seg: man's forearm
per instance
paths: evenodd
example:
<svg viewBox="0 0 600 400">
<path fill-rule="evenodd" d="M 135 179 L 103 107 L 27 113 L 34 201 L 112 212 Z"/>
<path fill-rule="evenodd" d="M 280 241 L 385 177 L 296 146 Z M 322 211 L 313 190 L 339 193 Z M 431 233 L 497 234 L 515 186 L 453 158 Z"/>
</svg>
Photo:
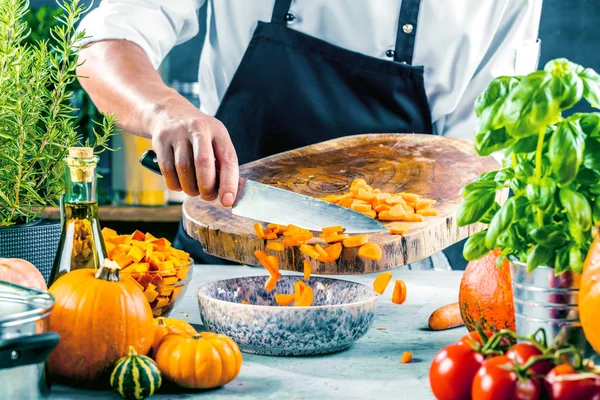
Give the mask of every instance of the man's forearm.
<svg viewBox="0 0 600 400">
<path fill-rule="evenodd" d="M 149 138 L 153 130 L 152 125 L 163 109 L 167 104 L 172 106 L 187 101 L 173 89 L 165 85 L 160 76 L 151 64 L 143 50 L 134 43 L 124 40 L 107 40 L 94 43 L 89 47 L 82 50 L 80 54 L 80 62 L 84 62 L 77 70 L 80 83 L 90 96 L 94 103 L 101 112 L 116 115 L 118 126 L 131 133 Z"/>
</svg>

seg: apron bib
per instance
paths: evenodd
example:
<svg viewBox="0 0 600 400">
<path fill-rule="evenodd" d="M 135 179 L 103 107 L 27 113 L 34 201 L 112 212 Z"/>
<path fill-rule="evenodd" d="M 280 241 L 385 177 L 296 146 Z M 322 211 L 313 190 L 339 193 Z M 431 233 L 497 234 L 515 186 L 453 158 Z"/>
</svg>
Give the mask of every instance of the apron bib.
<svg viewBox="0 0 600 400">
<path fill-rule="evenodd" d="M 344 49 L 287 27 L 287 23 L 295 18 L 289 11 L 291 0 L 276 0 L 270 23 L 259 22 L 246 51 L 215 116 L 228 129 L 241 164 L 285 151 L 339 137 L 363 133 L 432 133 L 431 116 L 424 85 L 423 66 L 411 66 L 420 5 L 420 0 L 402 0 L 395 50 L 386 53 L 393 61 L 383 60 Z M 187 235 L 181 225 L 174 245 L 191 253 L 196 262 L 221 264 L 226 261 L 204 254 L 199 243 Z"/>
</svg>

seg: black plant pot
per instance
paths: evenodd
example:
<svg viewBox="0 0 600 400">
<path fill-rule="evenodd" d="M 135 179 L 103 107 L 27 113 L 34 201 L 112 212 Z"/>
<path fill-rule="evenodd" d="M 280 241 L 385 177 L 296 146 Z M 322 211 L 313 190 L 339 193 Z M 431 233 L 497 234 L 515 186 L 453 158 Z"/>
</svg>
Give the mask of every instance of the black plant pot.
<svg viewBox="0 0 600 400">
<path fill-rule="evenodd" d="M 38 268 L 42 274 L 47 284 L 51 273 L 52 266 L 59 244 L 61 232 L 61 223 L 57 220 L 52 220 L 40 219 L 30 223 L 2 228 L 0 228 L 0 258 L 18 258 L 26 260 L 30 262 Z"/>
</svg>

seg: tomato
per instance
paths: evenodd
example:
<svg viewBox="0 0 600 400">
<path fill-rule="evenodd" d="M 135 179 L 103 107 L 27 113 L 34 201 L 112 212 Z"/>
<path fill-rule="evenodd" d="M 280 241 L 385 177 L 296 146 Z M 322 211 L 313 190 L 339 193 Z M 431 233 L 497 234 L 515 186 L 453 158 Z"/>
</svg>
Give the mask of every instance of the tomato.
<svg viewBox="0 0 600 400">
<path fill-rule="evenodd" d="M 483 344 L 481 337 L 477 331 L 473 331 L 469 333 L 463 336 L 463 337 L 456 343 L 460 345 L 469 344 L 473 341 L 479 344 Z M 494 334 L 492 331 L 487 330 L 483 333 L 489 338 Z"/>
<path fill-rule="evenodd" d="M 441 350 L 434 358 L 430 368 L 429 375 L 431 388 L 433 393 L 438 400 L 467 400 L 471 398 L 471 386 L 473 378 L 484 361 L 484 356 L 480 353 L 467 346 L 456 344 L 452 344 Z"/>
<path fill-rule="evenodd" d="M 506 355 L 509 358 L 520 365 L 525 364 L 531 357 L 542 355 L 542 352 L 534 345 L 530 343 L 518 343 L 510 348 Z M 554 368 L 554 364 L 549 360 L 542 360 L 535 363 L 529 370 L 530 373 L 540 375 L 546 375 L 550 370 Z"/>
<path fill-rule="evenodd" d="M 550 400 L 569 400 L 573 399 L 584 400 L 600 400 L 600 376 L 588 373 L 584 374 L 579 373 L 569 364 L 561 364 L 552 369 L 548 374 L 544 383 L 546 395 Z"/>
<path fill-rule="evenodd" d="M 478 371 L 472 383 L 472 400 L 506 400 L 510 399 L 527 400 L 536 400 L 541 398 L 542 393 L 540 380 L 527 378 L 519 379 L 517 373 L 507 368 L 511 368 L 514 364 L 512 360 L 506 356 L 497 356 L 486 360 Z"/>
</svg>

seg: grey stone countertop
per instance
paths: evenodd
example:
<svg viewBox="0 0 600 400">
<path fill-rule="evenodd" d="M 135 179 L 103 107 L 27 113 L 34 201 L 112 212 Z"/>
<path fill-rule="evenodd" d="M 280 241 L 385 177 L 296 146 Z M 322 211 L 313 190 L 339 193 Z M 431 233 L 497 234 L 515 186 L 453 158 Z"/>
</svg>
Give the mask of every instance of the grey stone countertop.
<svg viewBox="0 0 600 400">
<path fill-rule="evenodd" d="M 152 397 L 158 399 L 316 399 L 411 399 L 420 400 L 434 398 L 429 387 L 428 372 L 431 359 L 442 347 L 458 340 L 467 330 L 463 327 L 444 331 L 432 332 L 427 327 L 427 321 L 432 311 L 443 305 L 457 301 L 461 271 L 416 271 L 405 268 L 399 268 L 392 271 L 395 279 L 403 279 L 407 287 L 407 301 L 401 306 L 391 302 L 393 280 L 384 294 L 378 298 L 375 319 L 369 332 L 346 351 L 329 355 L 309 357 L 272 357 L 244 354 L 241 372 L 235 380 L 221 388 L 204 392 L 159 394 Z M 169 316 L 186 320 L 195 325 L 201 324 L 196 295 L 198 287 L 208 282 L 229 278 L 265 274 L 264 269 L 244 266 L 223 266 L 195 265 L 193 278 L 183 299 Z M 89 391 L 54 385 L 49 399 L 82 399 L 97 398 L 116 399 L 120 398 L 115 392 Z M 371 284 L 377 274 L 333 276 L 337 278 Z M 413 362 L 406 364 L 400 362 L 404 351 L 413 352 Z"/>
</svg>

